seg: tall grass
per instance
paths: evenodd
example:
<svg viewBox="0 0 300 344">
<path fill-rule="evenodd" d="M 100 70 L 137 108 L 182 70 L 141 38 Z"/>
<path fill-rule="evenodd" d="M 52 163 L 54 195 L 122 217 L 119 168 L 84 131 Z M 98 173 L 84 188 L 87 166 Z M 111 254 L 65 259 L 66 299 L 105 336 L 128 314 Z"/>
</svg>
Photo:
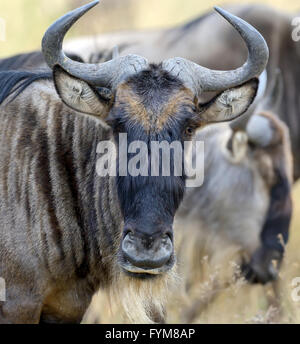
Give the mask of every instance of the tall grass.
<svg viewBox="0 0 300 344">
<path fill-rule="evenodd" d="M 227 248 L 227 252 L 219 252 L 220 256 L 217 264 L 209 261 L 207 256 L 203 257 L 201 264 L 195 263 L 200 267 L 199 271 L 192 271 L 192 277 L 189 281 L 189 289 L 187 294 L 183 287 L 169 290 L 169 302 L 167 308 L 167 322 L 172 323 L 293 323 L 300 323 L 300 302 L 293 301 L 292 296 L 293 287 L 292 280 L 296 277 L 300 277 L 300 235 L 299 231 L 300 225 L 300 181 L 294 187 L 293 193 L 294 209 L 294 214 L 291 229 L 289 242 L 287 246 L 283 265 L 280 270 L 279 278 L 275 284 L 259 285 L 250 285 L 242 279 L 236 279 L 233 272 L 237 267 L 233 262 L 235 248 Z M 86 314 L 84 323 L 120 323 L 124 321 L 121 309 L 115 309 L 114 300 L 109 300 L 104 293 L 99 292 L 94 298 L 90 308 Z M 176 237 L 181 236 L 177 227 Z M 183 233 L 188 230 L 185 226 Z M 188 267 L 182 267 L 186 271 Z"/>
</svg>

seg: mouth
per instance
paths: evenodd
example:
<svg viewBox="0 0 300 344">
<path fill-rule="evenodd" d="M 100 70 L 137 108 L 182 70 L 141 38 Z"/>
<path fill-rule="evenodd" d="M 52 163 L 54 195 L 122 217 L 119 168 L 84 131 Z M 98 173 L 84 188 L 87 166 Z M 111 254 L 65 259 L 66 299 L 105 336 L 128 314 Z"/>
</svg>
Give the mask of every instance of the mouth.
<svg viewBox="0 0 300 344">
<path fill-rule="evenodd" d="M 145 268 L 137 267 L 131 264 L 125 257 L 121 257 L 119 263 L 123 271 L 123 272 L 132 277 L 142 279 L 147 279 L 159 277 L 161 275 L 167 272 L 174 266 L 176 259 L 174 253 L 169 260 L 164 266 L 157 268 L 150 269 Z"/>
</svg>

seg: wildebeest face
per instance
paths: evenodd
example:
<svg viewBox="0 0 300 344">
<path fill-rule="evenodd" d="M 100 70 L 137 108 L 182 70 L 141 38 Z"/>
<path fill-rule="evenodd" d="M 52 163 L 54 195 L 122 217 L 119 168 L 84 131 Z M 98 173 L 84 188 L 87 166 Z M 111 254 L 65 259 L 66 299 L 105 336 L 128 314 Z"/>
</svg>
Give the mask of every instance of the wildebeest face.
<svg viewBox="0 0 300 344">
<path fill-rule="evenodd" d="M 151 65 L 148 69 L 144 70 L 129 78 L 118 86 L 114 92 L 92 86 L 81 80 L 71 76 L 58 66 L 54 70 L 54 77 L 56 88 L 63 101 L 75 110 L 99 117 L 111 127 L 113 140 L 116 146 L 118 155 L 126 154 L 128 163 L 135 154 L 128 152 L 128 148 L 131 143 L 138 141 L 144 143 L 146 148 L 146 158 L 149 163 L 146 169 L 148 173 L 137 175 L 131 175 L 129 169 L 126 175 L 121 174 L 117 164 L 117 176 L 116 180 L 120 207 L 123 215 L 124 225 L 122 241 L 120 251 L 120 263 L 127 272 L 133 273 L 157 275 L 169 269 L 174 262 L 172 225 L 175 213 L 184 195 L 185 180 L 184 167 L 180 166 L 183 173 L 179 175 L 175 174 L 174 164 L 183 164 L 183 155 L 180 161 L 176 161 L 172 149 L 170 156 L 170 175 L 164 176 L 160 166 L 158 175 L 152 176 L 151 166 L 152 142 L 160 143 L 165 142 L 171 144 L 176 142 L 184 152 L 184 141 L 190 140 L 197 129 L 209 123 L 229 120 L 243 113 L 251 103 L 255 96 L 258 81 L 254 79 L 241 86 L 224 91 L 207 104 L 198 104 L 197 98 L 191 90 L 185 87 L 181 81 L 167 72 L 159 65 Z M 119 134 L 126 134 L 127 140 L 125 152 L 119 141 Z M 160 165 L 164 156 L 160 154 Z"/>
<path fill-rule="evenodd" d="M 195 111 L 194 98 L 192 92 L 184 87 L 182 83 L 174 78 L 157 66 L 151 66 L 149 70 L 140 73 L 119 86 L 116 92 L 115 103 L 109 115 L 109 121 L 112 126 L 116 142 L 120 148 L 118 138 L 119 133 L 127 133 L 127 145 L 137 140 L 144 143 L 147 148 L 146 156 L 147 164 L 144 175 L 134 176 L 130 175 L 117 177 L 118 195 L 125 222 L 120 258 L 123 268 L 132 273 L 140 273 L 143 277 L 143 273 L 158 274 L 170 268 L 174 264 L 173 243 L 173 233 L 172 229 L 174 215 L 183 197 L 184 189 L 184 175 L 174 176 L 174 163 L 182 165 L 183 160 L 175 161 L 172 152 L 170 158 L 170 172 L 169 176 L 163 176 L 161 167 L 157 176 L 153 176 L 151 172 L 152 161 L 150 156 L 154 154 L 151 147 L 152 142 L 171 144 L 175 142 L 182 148 L 187 123 L 193 116 Z M 128 160 L 132 157 L 133 153 L 128 153 Z M 164 157 L 161 153 L 159 159 L 163 161 Z"/>
</svg>

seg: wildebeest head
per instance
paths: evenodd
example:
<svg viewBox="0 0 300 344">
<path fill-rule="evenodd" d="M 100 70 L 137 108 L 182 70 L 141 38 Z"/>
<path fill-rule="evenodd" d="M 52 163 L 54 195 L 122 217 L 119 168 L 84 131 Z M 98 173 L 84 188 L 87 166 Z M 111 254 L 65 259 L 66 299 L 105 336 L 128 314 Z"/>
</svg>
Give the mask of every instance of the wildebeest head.
<svg viewBox="0 0 300 344">
<path fill-rule="evenodd" d="M 268 49 L 262 36 L 248 24 L 240 19 L 221 9 L 215 9 L 235 27 L 247 44 L 249 55 L 247 62 L 241 67 L 233 71 L 215 71 L 207 69 L 182 58 L 175 58 L 164 61 L 158 65 L 151 65 L 145 58 L 134 55 L 116 57 L 109 61 L 101 64 L 85 64 L 74 61 L 65 56 L 62 50 L 63 38 L 72 25 L 85 13 L 99 2 L 95 1 L 63 16 L 50 27 L 44 36 L 42 46 L 44 55 L 49 66 L 53 69 L 56 89 L 63 102 L 75 110 L 99 118 L 111 127 L 118 153 L 121 154 L 118 142 L 120 133 L 127 133 L 128 144 L 138 140 L 144 142 L 149 148 L 152 141 L 171 143 L 177 141 L 182 145 L 183 141 L 189 140 L 196 130 L 204 124 L 231 120 L 245 112 L 255 97 L 258 83 L 256 77 L 263 71 L 268 59 Z M 127 272 L 145 274 L 158 274 L 167 270 L 172 266 L 174 261 L 172 229 L 174 215 L 183 197 L 185 176 L 176 176 L 172 169 L 169 176 L 163 176 L 160 170 L 159 176 L 124 176 L 118 175 L 116 179 L 120 206 L 124 221 L 124 226 L 120 254 L 121 265 Z M 205 91 L 223 91 L 208 103 L 199 105 L 198 96 Z"/>
</svg>

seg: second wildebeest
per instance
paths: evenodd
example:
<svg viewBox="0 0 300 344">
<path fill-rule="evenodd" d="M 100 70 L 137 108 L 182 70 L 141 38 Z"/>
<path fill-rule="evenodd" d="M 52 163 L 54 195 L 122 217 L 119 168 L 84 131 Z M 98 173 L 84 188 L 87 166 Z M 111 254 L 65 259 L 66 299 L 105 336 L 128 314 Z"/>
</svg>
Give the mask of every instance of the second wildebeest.
<svg viewBox="0 0 300 344">
<path fill-rule="evenodd" d="M 278 105 L 283 88 L 278 75 L 270 92 L 260 100 L 246 121 L 244 116 L 240 123 L 223 124 L 215 128 L 208 128 L 198 133 L 196 139 L 205 141 L 204 161 L 205 171 L 204 183 L 201 187 L 188 190 L 176 216 L 176 237 L 179 242 L 177 252 L 187 294 L 197 295 L 196 286 L 201 286 L 210 279 L 205 270 L 209 266 L 214 267 L 217 272 L 210 270 L 211 275 L 214 275 L 211 288 L 207 293 L 206 297 L 194 302 L 190 311 L 185 314 L 185 321 L 192 321 L 215 296 L 232 282 L 233 276 L 228 276 L 225 272 L 242 274 L 249 282 L 265 284 L 277 280 L 289 234 L 289 229 L 292 213 L 291 186 L 293 169 L 291 147 L 288 127 L 277 117 Z M 184 240 L 187 235 L 190 240 Z"/>
<path fill-rule="evenodd" d="M 185 175 L 178 176 L 172 171 L 170 176 L 139 176 L 123 175 L 99 177 L 96 170 L 98 143 L 111 141 L 120 155 L 119 133 L 128 135 L 128 143 L 139 140 L 148 145 L 153 141 L 182 142 L 191 139 L 196 129 L 210 123 L 232 120 L 246 111 L 255 97 L 258 83 L 257 77 L 264 69 L 268 59 L 268 49 L 262 36 L 245 22 L 221 9 L 216 10 L 240 32 L 249 50 L 249 57 L 243 66 L 233 71 L 211 71 L 185 59 L 173 58 L 153 66 L 143 57 L 131 55 L 116 58 L 102 64 L 85 64 L 71 60 L 62 51 L 63 38 L 72 25 L 86 12 L 99 2 L 95 1 L 69 13 L 53 24 L 44 35 L 42 49 L 46 62 L 53 72 L 5 71 L 0 74 L 1 127 L 0 170 L 0 216 L 2 225 L 0 233 L 0 275 L 6 280 L 7 294 L 6 302 L 0 304 L 0 323 L 80 322 L 92 296 L 100 288 L 106 288 L 119 297 L 132 321 L 149 321 L 154 303 L 156 315 L 160 313 L 167 289 L 165 285 L 172 272 L 175 261 L 173 246 L 173 218 L 183 197 L 185 186 Z M 220 91 L 210 103 L 198 104 L 198 96 L 206 90 Z M 131 156 L 125 146 L 125 155 Z"/>
</svg>

